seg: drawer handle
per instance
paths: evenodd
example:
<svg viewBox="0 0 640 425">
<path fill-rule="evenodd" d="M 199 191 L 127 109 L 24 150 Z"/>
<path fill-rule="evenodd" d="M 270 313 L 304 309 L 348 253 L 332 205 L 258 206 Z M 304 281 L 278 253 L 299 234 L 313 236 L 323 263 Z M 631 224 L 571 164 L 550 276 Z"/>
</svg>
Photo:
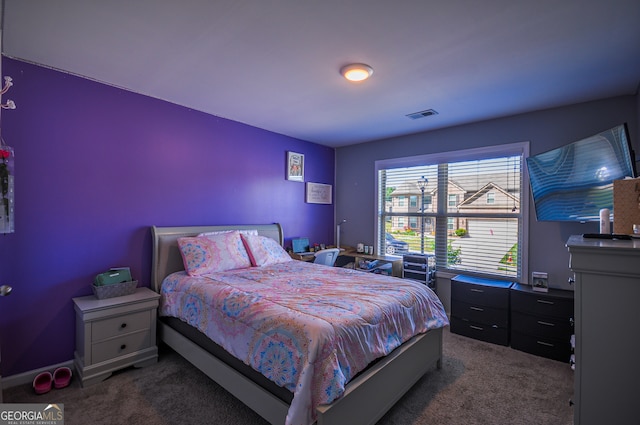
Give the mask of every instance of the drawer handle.
<svg viewBox="0 0 640 425">
<path fill-rule="evenodd" d="M 485 290 L 479 289 L 477 289 L 471 288 L 470 291 L 473 292 L 483 293 L 484 291 Z"/>
<path fill-rule="evenodd" d="M 472 307 L 468 307 L 472 310 L 482 312 L 484 311 L 484 309 L 477 307 L 476 307 L 470 306 Z"/>
<path fill-rule="evenodd" d="M 537 344 L 549 347 L 554 347 L 555 345 L 551 343 L 549 343 L 542 341 L 537 341 Z"/>
<path fill-rule="evenodd" d="M 121 329 L 122 327 L 123 329 L 127 327 L 127 324 L 126 323 L 122 323 L 121 325 Z"/>
<path fill-rule="evenodd" d="M 553 327 L 556 325 L 553 323 L 542 321 L 538 321 L 537 323 L 541 325 Z"/>
<path fill-rule="evenodd" d="M 472 325 L 470 325 L 470 328 L 477 330 L 483 331 L 484 329 L 481 327 L 476 326 Z"/>
<path fill-rule="evenodd" d="M 126 344 L 122 344 L 120 347 L 121 351 L 122 350 L 126 349 Z"/>
<path fill-rule="evenodd" d="M 547 304 L 552 305 L 555 303 L 552 301 L 545 300 L 539 299 L 537 299 L 537 302 L 543 304 Z"/>
</svg>

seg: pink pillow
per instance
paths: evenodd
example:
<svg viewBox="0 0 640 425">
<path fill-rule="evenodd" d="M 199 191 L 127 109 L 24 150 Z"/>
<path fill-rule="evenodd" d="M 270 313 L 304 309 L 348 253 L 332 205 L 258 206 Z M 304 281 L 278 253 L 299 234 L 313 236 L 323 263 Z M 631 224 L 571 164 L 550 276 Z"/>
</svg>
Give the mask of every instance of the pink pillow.
<svg viewBox="0 0 640 425">
<path fill-rule="evenodd" d="M 221 234 L 198 237 L 184 237 L 178 239 L 178 243 L 183 260 L 185 269 L 190 276 L 196 276 L 216 272 L 249 267 L 251 266 L 251 261 L 238 232 L 230 232 Z"/>
<path fill-rule="evenodd" d="M 250 235 L 242 234 L 241 237 L 244 242 L 253 266 L 261 266 L 289 261 L 293 260 L 289 254 L 273 239 L 262 236 Z"/>
</svg>

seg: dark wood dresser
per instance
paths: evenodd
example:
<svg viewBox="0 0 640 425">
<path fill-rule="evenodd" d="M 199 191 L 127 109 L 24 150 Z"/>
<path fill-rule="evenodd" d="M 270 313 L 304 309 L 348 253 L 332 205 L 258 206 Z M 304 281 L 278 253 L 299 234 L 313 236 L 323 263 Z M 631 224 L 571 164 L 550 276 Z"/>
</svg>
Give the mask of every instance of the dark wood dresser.
<svg viewBox="0 0 640 425">
<path fill-rule="evenodd" d="M 529 353 L 569 363 L 571 352 L 571 337 L 573 333 L 574 307 L 574 292 L 550 288 L 547 293 L 534 291 L 530 285 L 523 285 L 515 283 L 511 288 L 511 347 Z"/>
<path fill-rule="evenodd" d="M 510 288 L 514 282 L 485 279 L 459 275 L 451 279 L 451 311 L 450 330 L 454 333 L 493 343 L 503 345 L 509 345 L 509 304 Z"/>
</svg>

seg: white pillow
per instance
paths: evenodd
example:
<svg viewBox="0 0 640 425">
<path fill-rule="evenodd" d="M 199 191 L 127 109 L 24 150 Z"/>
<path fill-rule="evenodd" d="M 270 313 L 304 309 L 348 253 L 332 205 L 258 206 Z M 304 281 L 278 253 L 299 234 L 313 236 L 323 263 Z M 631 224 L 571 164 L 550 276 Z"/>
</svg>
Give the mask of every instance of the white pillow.
<svg viewBox="0 0 640 425">
<path fill-rule="evenodd" d="M 251 262 L 253 266 L 261 266 L 289 261 L 293 261 L 290 255 L 282 248 L 277 241 L 268 237 L 256 235 L 248 235 L 242 234 L 241 237 L 244 243 Z"/>
</svg>

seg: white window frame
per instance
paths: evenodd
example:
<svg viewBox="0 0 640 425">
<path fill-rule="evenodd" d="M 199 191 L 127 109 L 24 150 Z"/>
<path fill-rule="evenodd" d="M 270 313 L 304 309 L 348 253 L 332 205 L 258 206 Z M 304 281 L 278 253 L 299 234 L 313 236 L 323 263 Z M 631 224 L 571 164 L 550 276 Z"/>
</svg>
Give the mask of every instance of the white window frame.
<svg viewBox="0 0 640 425">
<path fill-rule="evenodd" d="M 529 155 L 529 142 L 525 141 L 485 147 L 454 151 L 380 160 L 375 161 L 375 189 L 377 194 L 379 187 L 379 178 L 381 170 L 396 168 L 422 166 L 493 158 L 499 156 L 522 155 L 520 186 L 520 209 L 521 219 L 519 248 L 520 252 L 519 265 L 519 275 L 510 279 L 520 282 L 528 282 L 528 260 L 529 198 L 529 189 L 526 159 Z M 375 216 L 374 222 L 376 228 L 375 232 L 379 250 L 384 244 L 384 224 L 380 225 L 379 220 L 385 205 L 380 203 L 380 197 L 376 195 Z M 438 275 L 449 277 L 459 273 L 450 271 L 444 267 L 438 267 Z M 437 257 L 446 258 L 446 247 L 440 247 L 441 253 L 436 252 Z M 452 213 L 439 211 L 436 216 L 450 217 Z M 484 276 L 485 274 L 464 271 L 465 274 Z M 449 200 L 447 196 L 445 209 L 449 208 Z M 437 208 L 441 210 L 441 205 Z M 445 229 L 449 226 L 445 225 Z"/>
</svg>

